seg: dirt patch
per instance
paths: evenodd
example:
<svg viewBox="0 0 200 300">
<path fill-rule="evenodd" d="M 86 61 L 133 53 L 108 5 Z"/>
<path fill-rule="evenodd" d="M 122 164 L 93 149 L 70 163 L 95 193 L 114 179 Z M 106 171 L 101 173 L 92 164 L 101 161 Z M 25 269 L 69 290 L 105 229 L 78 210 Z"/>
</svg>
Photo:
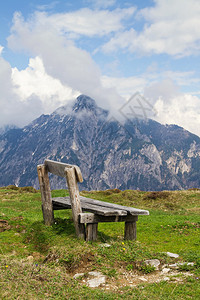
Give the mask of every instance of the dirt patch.
<svg viewBox="0 0 200 300">
<path fill-rule="evenodd" d="M 169 197 L 171 193 L 167 191 L 152 191 L 154 192 L 149 192 L 145 195 L 144 200 L 149 200 L 164 199 L 168 199 L 168 197 Z"/>
<path fill-rule="evenodd" d="M 0 232 L 3 232 L 10 229 L 11 227 L 8 223 L 8 221 L 0 219 Z"/>
<path fill-rule="evenodd" d="M 185 272 L 168 268 L 168 266 L 163 266 L 160 270 L 152 272 L 148 274 L 145 274 L 137 270 L 134 270 L 128 271 L 123 267 L 120 268 L 117 273 L 116 276 L 112 277 L 106 276 L 106 281 L 104 284 L 100 284 L 102 289 L 111 290 L 118 290 L 122 288 L 123 287 L 137 287 L 138 285 L 145 284 L 158 283 L 162 281 L 166 281 L 174 283 L 175 282 L 179 284 L 184 283 L 187 278 L 189 277 L 193 277 L 195 275 L 187 271 L 188 272 Z M 85 284 L 87 280 L 88 274 L 89 273 L 84 273 L 80 274 L 76 274 L 78 275 L 82 275 L 79 279 L 79 277 L 76 278 L 80 283 Z M 74 279 L 76 276 L 75 274 Z"/>
</svg>

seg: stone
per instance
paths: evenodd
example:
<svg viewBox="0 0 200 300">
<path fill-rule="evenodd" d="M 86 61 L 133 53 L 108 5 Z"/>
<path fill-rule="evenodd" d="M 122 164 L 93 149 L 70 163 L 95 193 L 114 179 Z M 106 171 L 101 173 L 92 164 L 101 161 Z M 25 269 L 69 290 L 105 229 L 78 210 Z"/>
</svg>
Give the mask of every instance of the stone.
<svg viewBox="0 0 200 300">
<path fill-rule="evenodd" d="M 168 252 L 166 252 L 167 255 L 172 258 L 178 258 L 179 256 L 179 255 L 174 253 Z"/>
<path fill-rule="evenodd" d="M 169 281 L 171 279 L 168 277 L 164 277 L 163 280 L 165 281 Z"/>
<path fill-rule="evenodd" d="M 88 284 L 86 285 L 93 288 L 94 287 L 98 287 L 102 284 L 105 284 L 106 280 L 106 278 L 101 272 L 93 271 L 91 272 L 89 272 L 88 275 L 93 277 L 95 278 L 88 279 L 86 284 Z"/>
<path fill-rule="evenodd" d="M 106 277 L 102 275 L 97 277 L 96 277 L 92 279 L 87 280 L 87 286 L 94 288 L 94 287 L 98 287 L 102 284 L 105 284 L 106 280 Z"/>
<path fill-rule="evenodd" d="M 78 273 L 74 275 L 73 278 L 76 279 L 80 277 L 84 276 L 84 273 Z"/>
<path fill-rule="evenodd" d="M 148 280 L 143 276 L 137 278 L 144 282 L 146 282 Z"/>
<path fill-rule="evenodd" d="M 176 263 L 172 264 L 170 264 L 169 267 L 173 269 L 177 269 L 178 268 L 178 264 Z"/>
<path fill-rule="evenodd" d="M 170 272 L 170 268 L 163 268 L 162 270 L 162 274 L 165 274 Z"/>
<path fill-rule="evenodd" d="M 100 272 L 94 271 L 92 271 L 88 273 L 88 275 L 96 277 L 102 276 L 102 273 Z"/>
<path fill-rule="evenodd" d="M 146 265 L 150 265 L 156 268 L 154 269 L 156 270 L 160 269 L 157 267 L 160 265 L 160 261 L 157 259 L 153 259 L 149 260 L 145 260 L 145 263 Z"/>
<path fill-rule="evenodd" d="M 99 245 L 102 247 L 111 247 L 111 245 L 107 243 L 104 243 Z"/>
</svg>

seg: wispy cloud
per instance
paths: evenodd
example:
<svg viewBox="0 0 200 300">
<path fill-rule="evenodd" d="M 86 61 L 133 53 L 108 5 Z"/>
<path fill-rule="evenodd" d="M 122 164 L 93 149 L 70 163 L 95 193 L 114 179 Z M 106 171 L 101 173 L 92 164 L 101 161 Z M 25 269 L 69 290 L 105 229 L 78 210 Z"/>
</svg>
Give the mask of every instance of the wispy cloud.
<svg viewBox="0 0 200 300">
<path fill-rule="evenodd" d="M 155 6 L 146 8 L 137 12 L 137 16 L 144 19 L 144 25 L 142 30 L 138 31 L 132 27 L 133 28 L 116 33 L 102 48 L 103 51 L 108 52 L 117 51 L 123 49 L 132 53 L 136 52 L 144 55 L 147 54 L 160 54 L 165 53 L 172 56 L 181 57 L 199 53 L 200 49 L 200 33 L 199 29 L 200 25 L 200 2 L 196 0 L 155 0 Z"/>
</svg>

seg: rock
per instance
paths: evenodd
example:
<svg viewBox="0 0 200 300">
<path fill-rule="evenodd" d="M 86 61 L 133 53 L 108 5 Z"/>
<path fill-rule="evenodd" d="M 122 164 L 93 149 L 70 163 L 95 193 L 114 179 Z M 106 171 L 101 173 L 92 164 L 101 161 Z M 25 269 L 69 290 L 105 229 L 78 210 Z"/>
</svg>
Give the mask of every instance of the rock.
<svg viewBox="0 0 200 300">
<path fill-rule="evenodd" d="M 178 264 L 176 263 L 174 264 L 170 264 L 169 267 L 173 269 L 177 269 L 178 268 Z"/>
<path fill-rule="evenodd" d="M 92 271 L 88 273 L 88 275 L 96 277 L 101 276 L 102 276 L 104 275 L 100 272 L 94 271 Z"/>
<path fill-rule="evenodd" d="M 165 281 L 169 281 L 171 279 L 168 277 L 164 277 L 163 280 Z"/>
<path fill-rule="evenodd" d="M 102 243 L 104 244 L 100 244 L 99 246 L 104 247 L 111 247 L 111 245 L 107 243 Z"/>
<path fill-rule="evenodd" d="M 137 278 L 144 282 L 146 282 L 148 280 L 143 276 Z"/>
<path fill-rule="evenodd" d="M 170 268 L 163 268 L 162 270 L 162 274 L 166 274 L 166 273 L 170 272 Z"/>
<path fill-rule="evenodd" d="M 78 273 L 74 275 L 73 278 L 76 279 L 80 277 L 84 276 L 84 273 Z"/>
<path fill-rule="evenodd" d="M 186 263 L 188 262 L 184 262 L 176 264 L 179 266 L 185 265 L 190 266 L 194 266 L 194 263 L 192 262 Z"/>
<path fill-rule="evenodd" d="M 178 258 L 179 256 L 179 255 L 174 253 L 168 252 L 166 252 L 167 255 L 172 258 Z"/>
<path fill-rule="evenodd" d="M 160 261 L 157 259 L 153 259 L 151 260 L 146 260 L 145 263 L 146 265 L 150 265 L 156 268 L 154 269 L 157 270 L 158 270 L 158 266 L 160 265 Z"/>
<path fill-rule="evenodd" d="M 30 262 L 32 262 L 34 258 L 32 255 L 31 255 L 27 257 L 27 260 Z"/>
<path fill-rule="evenodd" d="M 106 278 L 102 273 L 98 272 L 89 272 L 88 275 L 93 276 L 94 276 L 94 278 L 87 280 L 87 286 L 92 287 L 98 287 L 102 284 L 105 284 L 106 280 Z"/>
</svg>

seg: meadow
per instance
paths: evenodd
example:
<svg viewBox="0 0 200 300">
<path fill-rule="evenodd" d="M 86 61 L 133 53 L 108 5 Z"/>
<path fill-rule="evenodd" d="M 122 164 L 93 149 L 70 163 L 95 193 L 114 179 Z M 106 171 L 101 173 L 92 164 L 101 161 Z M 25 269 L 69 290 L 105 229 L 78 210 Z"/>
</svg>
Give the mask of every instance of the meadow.
<svg viewBox="0 0 200 300">
<path fill-rule="evenodd" d="M 131 241 L 123 240 L 124 223 L 100 223 L 98 227 L 98 238 L 96 242 L 87 242 L 76 239 L 71 210 L 54 211 L 55 225 L 46 227 L 43 223 L 40 192 L 31 187 L 18 188 L 14 186 L 0 187 L 0 299 L 7 299 L 199 299 L 200 291 L 200 190 L 195 189 L 180 191 L 146 192 L 129 190 L 121 191 L 116 189 L 103 191 L 80 192 L 83 196 L 133 207 L 149 210 L 150 216 L 140 216 L 137 225 L 137 241 Z M 106 283 L 96 288 L 87 287 L 88 272 L 97 271 L 106 276 Z M 143 263 L 148 259 L 157 259 L 161 262 L 158 270 Z M 162 269 L 167 267 L 176 263 L 176 269 L 164 275 Z M 52 196 L 63 196 L 67 194 L 66 190 L 53 190 Z M 169 257 L 166 252 L 178 254 L 178 258 Z M 83 274 L 75 279 L 74 274 Z"/>
</svg>

